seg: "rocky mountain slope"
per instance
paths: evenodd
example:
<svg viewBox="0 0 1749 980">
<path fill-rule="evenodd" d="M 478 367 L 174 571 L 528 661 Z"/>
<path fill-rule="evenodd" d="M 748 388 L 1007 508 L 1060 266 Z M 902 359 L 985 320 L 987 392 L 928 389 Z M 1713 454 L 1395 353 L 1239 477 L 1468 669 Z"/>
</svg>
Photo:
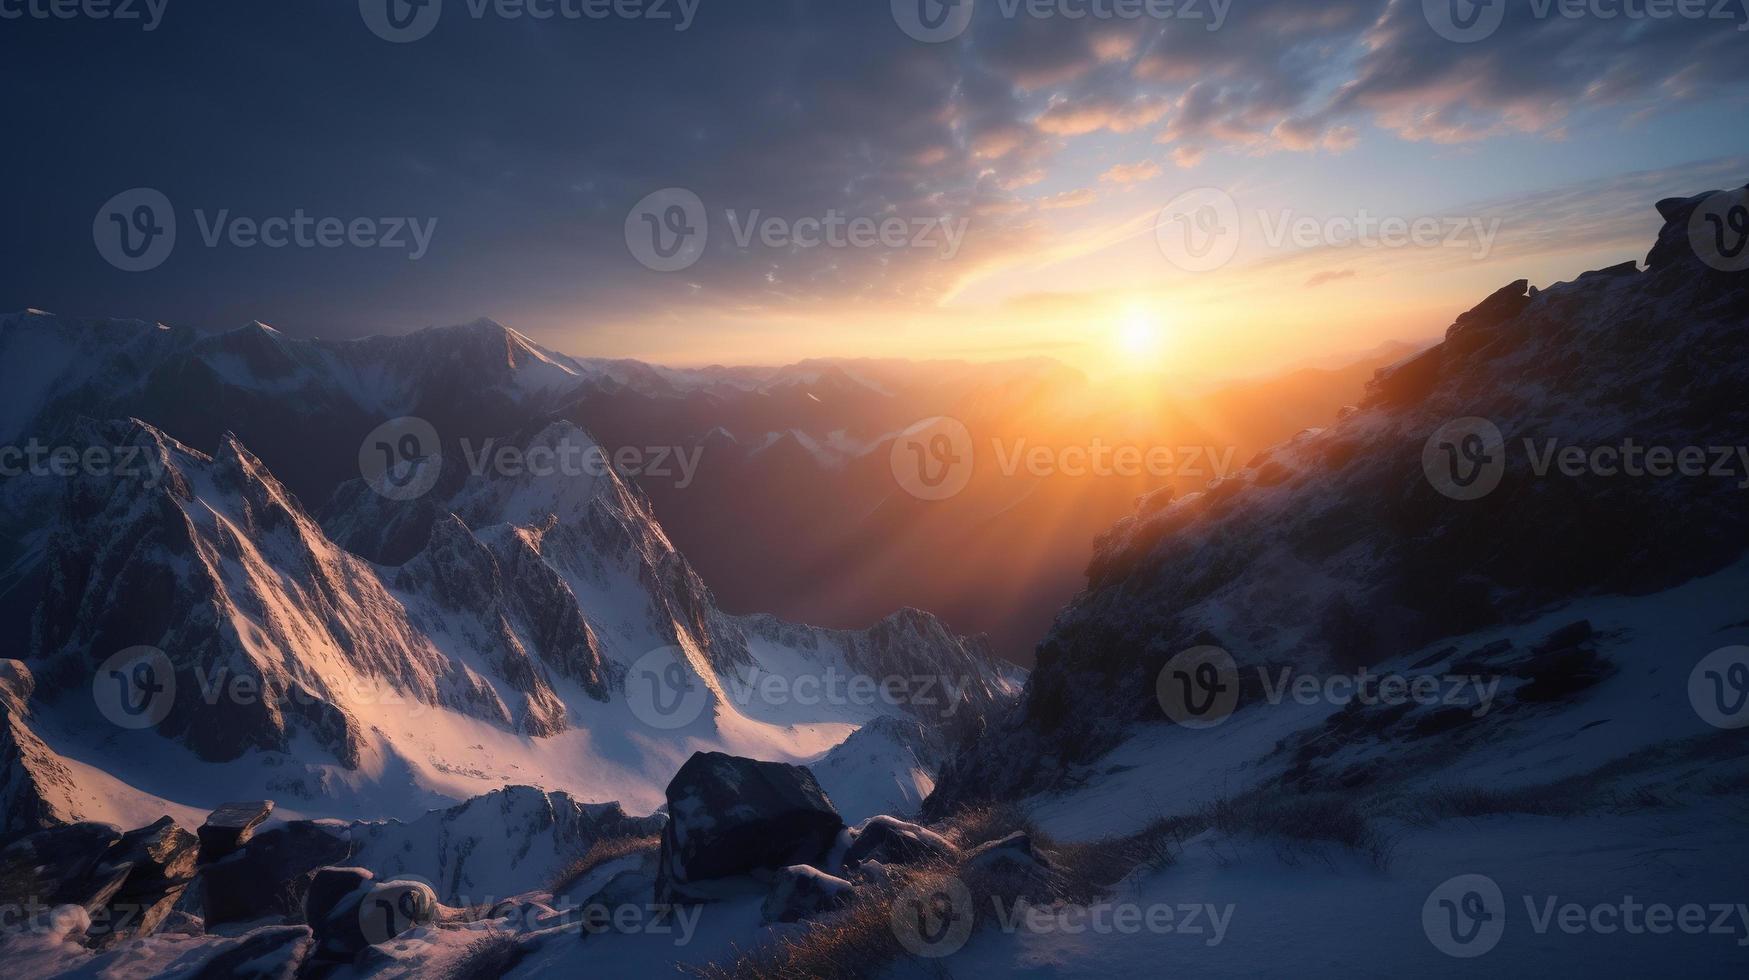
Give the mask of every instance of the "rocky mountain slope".
<svg viewBox="0 0 1749 980">
<path fill-rule="evenodd" d="M 10 475 L 0 492 L 14 506 L 34 505 L 33 545 L 14 556 L 13 573 L 34 596 L 7 711 L 6 822 L 13 832 L 67 819 L 109 819 L 125 825 L 168 811 L 189 820 L 227 798 L 274 797 L 286 812 L 315 816 L 401 817 L 520 782 L 649 810 L 672 769 L 694 748 L 715 747 L 792 760 L 817 759 L 867 721 L 887 716 L 927 724 L 938 748 L 954 729 L 976 725 L 1016 684 L 979 641 L 956 636 L 927 614 L 906 610 L 865 631 L 828 630 L 725 614 L 655 521 L 643 496 L 614 470 L 467 468 L 460 453 L 404 460 L 398 475 L 417 480 L 421 467 L 443 467 L 442 483 L 423 498 L 404 500 L 356 476 L 325 504 L 322 524 L 237 436 L 223 432 L 210 456 L 145 421 L 75 419 L 62 432 L 65 451 L 109 462 Z M 571 422 L 553 422 L 514 432 L 504 441 L 527 458 L 581 459 L 599 447 Z M 930 776 L 910 749 L 895 745 L 887 761 L 865 759 L 846 779 L 871 779 L 918 800 Z M 343 367 L 294 359 L 284 373 L 298 379 L 284 398 L 355 388 Z M 907 689 L 895 697 L 827 687 L 832 678 L 877 684 L 897 677 Z M 540 386 L 512 351 L 516 397 L 537 397 Z M 571 374 L 533 355 L 535 373 Z M 24 320 L 9 329 L 66 329 Z M 382 546 L 386 528 L 403 554 Z M 909 688 L 935 678 L 924 698 Z"/>
<path fill-rule="evenodd" d="M 1290 665 L 1302 671 L 1352 671 L 1485 630 L 1531 621 L 1553 606 L 1596 595 L 1646 595 L 1722 570 L 1749 549 L 1749 512 L 1743 507 L 1749 408 L 1740 395 L 1749 379 L 1749 287 L 1741 274 L 1716 270 L 1694 252 L 1690 218 L 1707 195 L 1659 202 L 1666 224 L 1642 268 L 1631 262 L 1539 290 L 1522 281 L 1509 284 L 1457 319 L 1440 345 L 1380 372 L 1359 408 L 1253 458 L 1241 472 L 1184 497 L 1154 494 L 1099 541 L 1084 590 L 1056 619 L 1019 707 L 950 768 L 932 805 L 1033 792 L 1081 780 L 1105 753 L 1163 716 L 1158 681 L 1172 658 L 1204 644 L 1224 649 L 1239 666 Z M 1585 669 L 1581 657 L 1517 665 L 1531 674 Z M 1718 628 L 1749 618 L 1749 607 L 1718 611 Z M 1663 470 L 1646 472 L 1649 448 L 1664 454 Z M 1693 473 L 1674 465 L 1686 448 Z M 1543 655 L 1574 645 L 1558 639 Z"/>
</svg>

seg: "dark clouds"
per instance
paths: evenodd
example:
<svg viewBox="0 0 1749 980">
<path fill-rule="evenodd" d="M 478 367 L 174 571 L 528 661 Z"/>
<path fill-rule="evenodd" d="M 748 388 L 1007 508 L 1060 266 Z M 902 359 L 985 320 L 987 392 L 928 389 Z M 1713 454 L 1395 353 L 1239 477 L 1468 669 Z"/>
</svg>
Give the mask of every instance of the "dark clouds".
<svg viewBox="0 0 1749 980">
<path fill-rule="evenodd" d="M 1706 96 L 1745 81 L 1744 35 L 1716 22 L 1537 21 L 1511 16 L 1494 39 L 1453 45 L 1428 28 L 1419 2 L 1235 0 L 1218 31 L 1204 21 L 1005 19 L 997 0 L 981 0 L 971 31 L 954 43 L 921 45 L 898 31 L 885 2 L 703 0 L 691 30 L 676 33 L 671 22 L 471 19 L 465 0 L 449 0 L 437 30 L 416 44 L 389 45 L 365 29 L 355 1 L 171 0 L 163 24 L 149 35 L 117 23 L 8 21 L 0 25 L 9 148 L 0 160 L 10 205 L 0 239 L 0 306 L 152 317 L 218 327 L 261 316 L 300 331 L 349 336 L 489 315 L 572 309 L 582 324 L 713 305 L 757 311 L 818 302 L 929 303 L 973 270 L 1037 248 L 1046 234 L 1040 214 L 1091 199 L 1100 170 L 1049 183 L 1077 140 L 1142 139 L 1157 159 L 1191 166 L 1211 153 L 1349 149 L 1368 123 L 1410 139 L 1473 140 L 1504 130 L 1550 130 L 1584 108 Z M 716 226 L 705 258 L 683 274 L 656 275 L 633 263 L 622 238 L 627 208 L 651 191 L 675 185 L 697 191 L 719 224 L 724 208 L 794 219 L 827 214 L 970 218 L 968 242 L 952 262 L 915 250 L 740 249 Z M 411 216 L 439 220 L 431 255 L 416 263 L 386 251 L 201 248 L 193 209 L 238 215 Z M 160 269 L 130 276 L 105 266 L 91 243 L 91 216 L 114 193 L 137 185 L 163 189 L 183 216 L 177 253 Z"/>
</svg>

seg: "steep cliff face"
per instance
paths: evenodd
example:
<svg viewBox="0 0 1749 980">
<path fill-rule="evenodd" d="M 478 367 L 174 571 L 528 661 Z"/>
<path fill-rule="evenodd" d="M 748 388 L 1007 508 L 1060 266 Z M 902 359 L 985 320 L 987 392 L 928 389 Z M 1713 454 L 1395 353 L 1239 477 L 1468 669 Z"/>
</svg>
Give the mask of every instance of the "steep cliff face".
<svg viewBox="0 0 1749 980">
<path fill-rule="evenodd" d="M 1453 323 L 1442 345 L 1378 373 L 1362 406 L 1253 458 L 1242 472 L 1182 498 L 1151 496 L 1099 541 L 1084 591 L 1063 611 L 1046 640 L 1020 706 L 944 773 L 936 806 L 969 796 L 1023 794 L 1102 756 L 1138 724 L 1162 720 L 1155 681 L 1170 658 L 1201 643 L 1221 646 L 1240 664 L 1288 664 L 1314 670 L 1372 665 L 1443 639 L 1528 620 L 1541 608 L 1598 594 L 1648 594 L 1720 570 L 1749 548 L 1749 513 L 1742 505 L 1749 464 L 1741 447 L 1749 427 L 1749 281 L 1701 259 L 1691 217 L 1707 195 L 1659 202 L 1666 224 L 1643 270 L 1631 262 L 1539 290 L 1520 280 L 1502 288 Z"/>
<path fill-rule="evenodd" d="M 690 739 L 798 760 L 816 757 L 869 720 L 891 716 L 927 722 L 938 741 L 980 720 L 1013 685 L 977 641 L 954 636 L 929 615 L 909 610 L 867 631 L 836 631 L 726 615 L 656 523 L 645 500 L 613 470 L 462 467 L 421 500 L 395 501 L 359 479 L 341 488 L 324 510 L 333 538 L 259 459 L 228 433 L 210 457 L 143 421 L 84 422 L 71 429 L 68 446 L 127 463 L 18 478 L 52 505 L 31 574 L 40 581 L 27 656 L 42 717 L 14 726 L 6 773 L 16 789 L 7 811 L 25 824 L 69 816 L 60 753 L 92 765 L 85 808 L 152 806 L 151 800 L 197 808 L 223 802 L 212 794 L 276 797 L 304 813 L 397 813 L 469 796 L 511 779 L 649 807 Z M 867 676 L 871 685 L 889 675 L 941 678 L 925 698 L 799 702 L 790 686 L 829 676 Z M 558 421 L 510 443 L 525 458 L 579 459 L 598 447 L 574 424 Z M 417 546 L 397 565 L 367 560 L 371 529 L 400 526 Z M 672 727 L 653 707 L 697 692 L 699 699 Z M 228 765 L 216 786 L 184 778 L 207 764 Z M 889 769 L 910 774 L 917 760 L 895 744 Z M 630 684 L 653 655 L 655 687 Z"/>
</svg>

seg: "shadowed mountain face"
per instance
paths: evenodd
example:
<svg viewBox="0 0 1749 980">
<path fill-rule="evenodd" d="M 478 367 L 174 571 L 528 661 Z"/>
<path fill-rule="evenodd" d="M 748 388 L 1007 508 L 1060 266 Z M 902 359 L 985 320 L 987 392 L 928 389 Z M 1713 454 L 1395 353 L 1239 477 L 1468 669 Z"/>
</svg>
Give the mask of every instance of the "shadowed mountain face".
<svg viewBox="0 0 1749 980">
<path fill-rule="evenodd" d="M 1749 379 L 1749 287 L 1741 274 L 1719 271 L 1696 255 L 1689 220 L 1706 195 L 1659 202 L 1666 225 L 1642 270 L 1632 262 L 1538 290 L 1521 280 L 1503 287 L 1456 320 L 1440 345 L 1379 373 L 1361 405 L 1332 425 L 1279 444 L 1203 493 L 1147 502 L 1099 538 L 1083 592 L 1059 615 L 1043 644 L 1021 705 L 944 778 L 935 803 L 1029 792 L 1066 780 L 1150 722 L 1160 721 L 1169 663 L 1192 647 L 1218 645 L 1240 665 L 1288 664 L 1305 671 L 1370 667 L 1449 640 L 1455 654 L 1470 635 L 1534 621 L 1548 610 L 1594 596 L 1649 596 L 1731 566 L 1749 549 L 1749 513 L 1743 506 L 1749 463 L 1743 449 L 1749 410 L 1741 395 Z M 1609 670 L 1580 656 L 1516 665 L 1525 677 L 1561 674 L 1565 685 Z M 1716 631 L 1743 625 L 1740 603 L 1700 611 Z M 1533 653 L 1569 653 L 1590 635 L 1554 639 Z M 1676 677 L 1693 664 L 1674 650 Z"/>
</svg>

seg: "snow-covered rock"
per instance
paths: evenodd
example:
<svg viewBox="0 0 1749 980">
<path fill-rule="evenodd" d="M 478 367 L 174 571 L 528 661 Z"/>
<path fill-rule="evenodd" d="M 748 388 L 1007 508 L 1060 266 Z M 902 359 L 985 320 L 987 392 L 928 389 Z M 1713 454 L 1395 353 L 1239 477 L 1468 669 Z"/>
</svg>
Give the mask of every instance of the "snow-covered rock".
<svg viewBox="0 0 1749 980">
<path fill-rule="evenodd" d="M 925 827 L 884 815 L 871 818 L 857 832 L 855 841 L 843 856 L 843 864 L 848 870 L 868 861 L 877 861 L 884 865 L 907 865 L 935 861 L 953 861 L 959 858 L 959 848 L 950 841 Z"/>
<path fill-rule="evenodd" d="M 570 862 L 586 853 L 598 840 L 622 837 L 647 837 L 658 833 L 667 821 L 660 815 L 631 818 L 617 803 L 585 804 L 562 792 L 546 793 L 531 787 L 509 787 L 405 823 L 397 820 L 353 822 L 347 829 L 351 847 L 349 861 L 386 878 L 413 874 L 429 882 L 446 905 L 467 906 L 487 904 L 545 886 Z"/>
<path fill-rule="evenodd" d="M 845 907 L 854 899 L 855 888 L 851 883 L 806 865 L 796 865 L 781 869 L 777 874 L 771 891 L 762 905 L 762 917 L 766 922 L 793 923 Z"/>
</svg>

